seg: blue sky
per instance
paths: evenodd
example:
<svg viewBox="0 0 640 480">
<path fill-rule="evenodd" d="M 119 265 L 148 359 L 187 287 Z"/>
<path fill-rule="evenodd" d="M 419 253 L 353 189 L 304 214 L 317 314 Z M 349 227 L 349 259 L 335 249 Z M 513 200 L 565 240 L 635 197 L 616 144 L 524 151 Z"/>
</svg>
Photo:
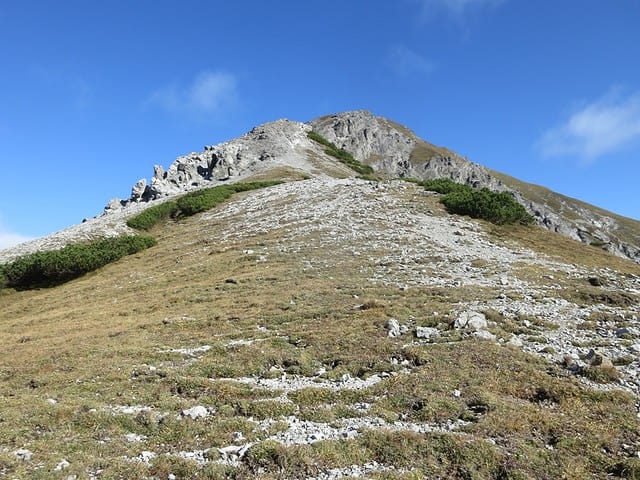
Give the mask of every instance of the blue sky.
<svg viewBox="0 0 640 480">
<path fill-rule="evenodd" d="M 640 3 L 636 0 L 425 0 L 225 1 L 111 0 L 106 2 L 25 0 L 20 2 L 0 1 L 0 247 L 57 231 L 100 213 L 111 197 L 126 198 L 137 179 L 151 177 L 154 163 L 167 167 L 176 157 L 241 135 L 256 125 L 279 118 L 306 121 L 325 114 L 363 108 L 406 125 L 424 139 L 452 149 L 478 163 L 636 219 L 640 218 L 640 203 L 636 194 L 640 171 Z"/>
</svg>

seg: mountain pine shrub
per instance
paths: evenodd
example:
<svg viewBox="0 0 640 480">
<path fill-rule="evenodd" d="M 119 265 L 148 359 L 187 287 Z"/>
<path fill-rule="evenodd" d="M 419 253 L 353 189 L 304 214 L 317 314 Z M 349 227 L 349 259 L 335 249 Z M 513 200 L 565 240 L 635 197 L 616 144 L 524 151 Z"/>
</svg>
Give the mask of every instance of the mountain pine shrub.
<svg viewBox="0 0 640 480">
<path fill-rule="evenodd" d="M 149 230 L 161 221 L 170 218 L 175 218 L 186 217 L 211 209 L 229 198 L 235 193 L 264 188 L 282 183 L 281 181 L 262 181 L 256 182 L 239 183 L 219 186 L 198 190 L 188 193 L 180 197 L 175 201 L 169 201 L 149 207 L 137 215 L 130 217 L 127 221 L 127 225 L 131 228 L 142 230 Z"/>
<path fill-rule="evenodd" d="M 117 260 L 127 255 L 139 252 L 156 244 L 154 237 L 134 235 L 100 239 L 89 243 L 73 244 L 57 250 L 36 252 L 19 258 L 8 264 L 2 266 L 1 273 L 4 280 L 4 286 L 19 289 L 27 289 L 53 286 L 64 283 Z"/>
<path fill-rule="evenodd" d="M 148 230 L 158 223 L 162 220 L 176 215 L 178 208 L 176 201 L 168 201 L 163 203 L 150 207 L 138 214 L 129 218 L 126 223 L 131 228 L 142 230 Z"/>
<path fill-rule="evenodd" d="M 509 192 L 494 192 L 487 188 L 475 189 L 467 185 L 458 183 L 448 178 L 438 178 L 440 179 L 427 180 L 419 183 L 427 190 L 445 194 L 440 200 L 449 212 L 486 220 L 498 225 L 513 224 L 519 224 L 528 225 L 533 223 L 534 219 L 526 210 Z"/>
</svg>

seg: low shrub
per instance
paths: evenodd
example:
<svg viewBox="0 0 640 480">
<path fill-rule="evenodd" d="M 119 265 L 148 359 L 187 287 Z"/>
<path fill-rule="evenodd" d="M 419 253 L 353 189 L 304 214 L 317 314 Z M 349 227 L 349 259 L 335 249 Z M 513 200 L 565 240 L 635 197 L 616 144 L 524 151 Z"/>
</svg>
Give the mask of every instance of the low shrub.
<svg viewBox="0 0 640 480">
<path fill-rule="evenodd" d="M 127 219 L 127 225 L 132 228 L 142 230 L 148 230 L 164 219 L 186 217 L 209 210 L 228 199 L 235 193 L 264 188 L 282 183 L 281 181 L 261 181 L 257 182 L 239 183 L 219 186 L 198 190 L 186 194 L 180 197 L 175 201 L 168 201 L 164 203 L 150 207 L 138 214 Z"/>
<path fill-rule="evenodd" d="M 178 211 L 177 216 L 182 217 L 188 217 L 210 209 L 226 200 L 232 196 L 234 191 L 226 186 L 220 186 L 207 189 L 199 190 L 190 193 L 181 197 L 177 200 Z"/>
<path fill-rule="evenodd" d="M 25 289 L 54 286 L 63 283 L 115 261 L 123 257 L 143 250 L 156 244 L 156 240 L 148 236 L 135 235 L 106 238 L 87 243 L 69 245 L 61 249 L 50 251 L 43 251 L 23 256 L 1 267 L 5 286 L 20 289 Z"/>
<path fill-rule="evenodd" d="M 475 189 L 467 185 L 457 183 L 447 178 L 440 178 L 418 182 L 427 190 L 443 194 L 441 201 L 450 213 L 458 214 L 486 220 L 498 225 L 511 224 L 519 224 L 528 225 L 533 223 L 534 219 L 526 210 L 509 192 L 494 192 L 487 188 Z"/>
<path fill-rule="evenodd" d="M 374 179 L 370 177 L 374 172 L 373 168 L 368 165 L 363 164 L 354 158 L 350 153 L 343 149 L 338 147 L 318 133 L 310 130 L 307 134 L 309 138 L 326 147 L 325 149 L 325 153 L 332 156 L 359 174 L 369 178 L 366 179 Z"/>
<path fill-rule="evenodd" d="M 448 178 L 438 178 L 423 181 L 418 183 L 422 185 L 426 190 L 435 192 L 443 194 L 447 194 L 458 191 L 470 189 L 471 188 L 466 185 L 455 182 Z"/>
<path fill-rule="evenodd" d="M 147 208 L 142 212 L 128 219 L 126 223 L 131 228 L 142 230 L 148 230 L 165 218 L 168 218 L 175 215 L 178 210 L 178 204 L 174 201 L 169 201 Z"/>
</svg>

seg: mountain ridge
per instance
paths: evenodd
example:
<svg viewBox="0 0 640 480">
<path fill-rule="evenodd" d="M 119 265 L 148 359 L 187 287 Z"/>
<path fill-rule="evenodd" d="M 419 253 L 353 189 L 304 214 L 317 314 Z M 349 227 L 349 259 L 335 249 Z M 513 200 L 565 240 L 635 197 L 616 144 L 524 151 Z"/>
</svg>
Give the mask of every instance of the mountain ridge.
<svg viewBox="0 0 640 480">
<path fill-rule="evenodd" d="M 98 219 L 89 219 L 84 226 L 77 226 L 0 253 L 0 262 L 40 249 L 60 248 L 70 241 L 80 241 L 128 232 L 123 219 L 143 208 L 149 202 L 155 202 L 199 188 L 244 180 L 277 169 L 294 179 L 325 175 L 339 178 L 354 175 L 353 171 L 326 153 L 323 147 L 307 137 L 312 129 L 352 155 L 384 178 L 403 178 L 430 179 L 443 177 L 478 188 L 484 187 L 497 191 L 510 191 L 542 227 L 585 243 L 595 245 L 612 253 L 640 263 L 640 222 L 616 214 L 484 167 L 446 148 L 433 145 L 415 135 L 410 129 L 395 122 L 363 110 L 357 110 L 324 116 L 305 123 L 281 119 L 258 126 L 240 137 L 179 157 L 166 169 L 159 165 L 154 166 L 154 174 L 150 182 L 143 178 L 133 186 L 129 199 L 112 199 Z"/>
</svg>

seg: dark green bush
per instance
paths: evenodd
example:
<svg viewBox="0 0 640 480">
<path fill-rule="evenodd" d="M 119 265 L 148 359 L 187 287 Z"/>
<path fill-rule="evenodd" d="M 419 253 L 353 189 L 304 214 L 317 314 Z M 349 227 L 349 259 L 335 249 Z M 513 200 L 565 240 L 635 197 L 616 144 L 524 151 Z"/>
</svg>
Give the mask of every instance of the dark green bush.
<svg viewBox="0 0 640 480">
<path fill-rule="evenodd" d="M 168 201 L 163 203 L 150 207 L 138 214 L 128 219 L 126 223 L 131 228 L 142 230 L 148 230 L 162 220 L 170 217 L 176 215 L 178 207 L 175 201 Z"/>
<path fill-rule="evenodd" d="M 263 181 L 259 182 L 239 183 L 219 186 L 195 191 L 187 194 L 177 200 L 178 211 L 177 214 L 180 217 L 185 217 L 206 211 L 214 207 L 228 199 L 235 193 L 264 188 L 282 183 L 281 181 Z"/>
<path fill-rule="evenodd" d="M 100 239 L 89 243 L 69 245 L 59 250 L 38 252 L 21 257 L 8 264 L 2 266 L 2 273 L 6 287 L 12 287 L 18 289 L 24 289 L 53 286 L 63 283 L 115 261 L 123 257 L 143 250 L 156 244 L 156 240 L 152 237 L 134 235 Z"/>
<path fill-rule="evenodd" d="M 446 178 L 440 178 L 419 182 L 425 189 L 444 194 L 441 200 L 449 212 L 486 220 L 498 225 L 519 223 L 525 225 L 532 224 L 534 220 L 520 203 L 508 192 L 495 192 L 486 188 L 474 189 L 470 186 L 458 183 Z"/>
<path fill-rule="evenodd" d="M 374 172 L 373 168 L 360 162 L 353 157 L 350 153 L 343 149 L 339 148 L 334 144 L 326 139 L 315 131 L 309 131 L 307 135 L 311 139 L 325 146 L 325 153 L 338 159 L 342 163 L 361 175 L 366 176 L 372 175 Z"/>
<path fill-rule="evenodd" d="M 210 209 L 228 199 L 232 194 L 257 189 L 264 188 L 282 183 L 281 181 L 262 181 L 256 182 L 240 183 L 218 186 L 200 190 L 188 193 L 174 201 L 168 201 L 161 204 L 150 207 L 138 214 L 128 219 L 126 224 L 131 228 L 143 230 L 148 230 L 164 219 L 171 218 L 187 217 Z"/>
<path fill-rule="evenodd" d="M 228 199 L 233 195 L 234 190 L 226 186 L 217 187 L 195 191 L 177 199 L 178 212 L 178 216 L 183 217 L 191 216 L 210 209 Z"/>
<path fill-rule="evenodd" d="M 426 190 L 432 191 L 443 194 L 447 194 L 456 191 L 467 190 L 471 188 L 466 185 L 455 182 L 448 178 L 438 178 L 436 179 L 426 180 L 418 183 L 422 185 Z"/>
</svg>

